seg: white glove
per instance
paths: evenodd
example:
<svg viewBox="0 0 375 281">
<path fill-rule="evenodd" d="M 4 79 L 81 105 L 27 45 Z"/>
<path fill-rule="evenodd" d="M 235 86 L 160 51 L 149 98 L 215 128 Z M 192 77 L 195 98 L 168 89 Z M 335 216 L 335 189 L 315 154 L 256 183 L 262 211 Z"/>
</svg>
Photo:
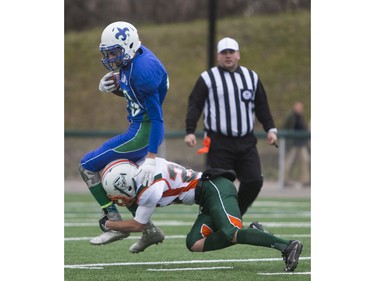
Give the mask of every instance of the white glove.
<svg viewBox="0 0 375 281">
<path fill-rule="evenodd" d="M 118 86 L 116 82 L 116 78 L 114 77 L 113 79 L 107 80 L 108 79 L 113 76 L 115 75 L 117 75 L 112 72 L 110 72 L 103 76 L 103 77 L 100 81 L 99 86 L 99 90 L 102 92 L 111 92 L 117 89 Z"/>
<path fill-rule="evenodd" d="M 146 158 L 144 162 L 138 169 L 136 175 L 135 173 L 135 177 L 138 177 L 137 181 L 142 182 L 143 186 L 147 186 L 153 182 L 154 178 L 155 171 L 156 167 L 156 160 L 152 158 Z"/>
</svg>

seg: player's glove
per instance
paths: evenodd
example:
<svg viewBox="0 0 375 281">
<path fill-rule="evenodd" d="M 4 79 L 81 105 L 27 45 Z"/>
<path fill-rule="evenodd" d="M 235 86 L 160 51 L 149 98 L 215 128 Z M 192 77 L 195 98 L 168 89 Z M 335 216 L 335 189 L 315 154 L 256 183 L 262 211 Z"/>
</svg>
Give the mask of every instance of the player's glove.
<svg viewBox="0 0 375 281">
<path fill-rule="evenodd" d="M 109 220 L 107 216 L 103 216 L 99 221 L 99 225 L 103 232 L 106 232 L 110 230 L 105 226 L 107 225 L 105 225 L 108 220 Z"/>
<path fill-rule="evenodd" d="M 113 79 L 108 79 L 115 75 L 112 73 L 114 72 L 110 72 L 103 76 L 103 77 L 100 81 L 99 86 L 99 90 L 102 92 L 111 92 L 117 89 L 116 80 L 114 76 Z"/>
<path fill-rule="evenodd" d="M 143 164 L 139 167 L 137 172 L 135 175 L 135 177 L 139 177 L 139 181 L 145 186 L 147 186 L 153 182 L 155 170 L 156 168 L 156 160 L 152 158 L 146 158 Z"/>
</svg>

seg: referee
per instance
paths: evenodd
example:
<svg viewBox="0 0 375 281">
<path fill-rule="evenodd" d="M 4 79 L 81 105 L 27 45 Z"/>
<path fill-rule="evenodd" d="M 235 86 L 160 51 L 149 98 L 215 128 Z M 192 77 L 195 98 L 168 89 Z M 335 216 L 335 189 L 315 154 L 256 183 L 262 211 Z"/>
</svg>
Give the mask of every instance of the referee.
<svg viewBox="0 0 375 281">
<path fill-rule="evenodd" d="M 240 55 L 238 43 L 234 39 L 226 37 L 218 42 L 217 51 L 218 66 L 202 73 L 198 79 L 188 99 L 188 108 L 186 118 L 186 130 L 185 143 L 191 147 L 197 146 L 195 132 L 199 118 L 203 112 L 205 136 L 204 141 L 205 147 L 200 152 L 207 153 L 207 161 L 208 167 L 215 168 L 231 169 L 235 171 L 240 184 L 238 194 L 238 198 L 241 215 L 245 214 L 257 197 L 263 184 L 263 179 L 259 154 L 256 146 L 257 140 L 254 134 L 254 127 L 255 117 L 260 121 L 267 134 L 267 144 L 276 144 L 277 138 L 277 131 L 270 110 L 265 90 L 259 77 L 254 71 L 239 65 Z"/>
</svg>

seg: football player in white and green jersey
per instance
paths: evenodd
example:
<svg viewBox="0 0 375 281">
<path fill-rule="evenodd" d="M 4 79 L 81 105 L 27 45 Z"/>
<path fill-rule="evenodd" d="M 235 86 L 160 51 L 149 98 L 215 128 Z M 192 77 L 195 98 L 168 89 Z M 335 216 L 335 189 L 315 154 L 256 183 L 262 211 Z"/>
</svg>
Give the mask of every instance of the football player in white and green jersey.
<svg viewBox="0 0 375 281">
<path fill-rule="evenodd" d="M 106 168 L 103 175 L 104 187 L 111 199 L 119 205 L 129 206 L 137 204 L 134 218 L 122 221 L 112 221 L 105 216 L 98 222 L 104 232 L 113 230 L 125 232 L 142 232 L 150 220 L 156 208 L 168 206 L 172 204 L 199 205 L 200 211 L 186 239 L 186 247 L 193 252 L 202 252 L 218 250 L 237 244 L 243 244 L 273 248 L 280 251 L 286 265 L 284 271 L 294 271 L 297 266 L 303 246 L 299 240 L 286 240 L 273 235 L 267 232 L 257 223 L 253 223 L 248 227 L 243 227 L 242 217 L 238 203 L 238 195 L 237 190 L 233 182 L 236 178 L 235 171 L 211 168 L 202 173 L 191 170 L 172 162 L 157 157 L 154 178 L 151 184 L 143 185 L 142 180 L 137 173 L 137 165 L 127 160 L 117 160 Z"/>
</svg>

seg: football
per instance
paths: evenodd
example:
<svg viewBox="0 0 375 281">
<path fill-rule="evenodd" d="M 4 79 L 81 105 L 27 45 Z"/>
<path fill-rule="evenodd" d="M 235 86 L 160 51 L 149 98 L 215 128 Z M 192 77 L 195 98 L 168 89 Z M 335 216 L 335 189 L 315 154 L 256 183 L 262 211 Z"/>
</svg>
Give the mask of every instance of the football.
<svg viewBox="0 0 375 281">
<path fill-rule="evenodd" d="M 118 86 L 119 88 L 119 73 L 117 72 L 118 73 L 113 73 L 113 75 L 107 78 L 106 81 L 113 80 L 117 88 Z"/>
</svg>

